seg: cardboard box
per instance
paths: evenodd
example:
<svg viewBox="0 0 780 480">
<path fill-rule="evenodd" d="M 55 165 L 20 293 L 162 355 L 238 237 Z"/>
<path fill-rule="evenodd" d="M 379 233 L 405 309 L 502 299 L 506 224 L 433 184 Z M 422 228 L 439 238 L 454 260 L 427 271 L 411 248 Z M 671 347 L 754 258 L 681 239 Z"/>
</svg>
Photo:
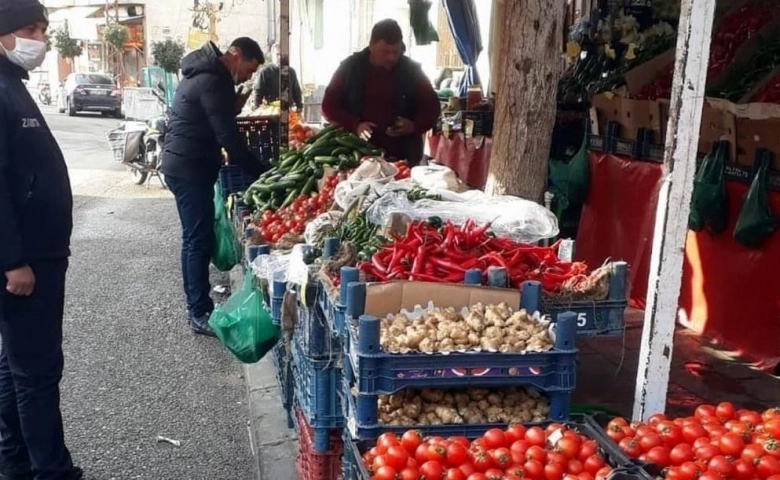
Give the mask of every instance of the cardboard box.
<svg viewBox="0 0 780 480">
<path fill-rule="evenodd" d="M 752 167 L 756 149 L 767 149 L 774 154 L 773 168 L 780 169 L 780 105 L 762 103 L 736 104 L 724 100 L 708 99 L 706 104 L 720 113 L 713 114 L 712 118 L 718 117 L 723 124 L 733 121 L 735 151 L 730 160 L 740 166 Z"/>
<path fill-rule="evenodd" d="M 412 310 L 418 306 L 425 308 L 432 302 L 437 307 L 445 308 L 450 307 L 458 309 L 471 306 L 479 302 L 486 305 L 504 303 L 515 309 L 520 306 L 520 291 L 513 289 L 504 289 L 456 284 L 402 281 L 383 283 L 371 283 L 366 286 L 366 295 L 365 314 L 383 318 L 390 314 L 397 314 L 403 309 Z"/>
<path fill-rule="evenodd" d="M 608 93 L 593 96 L 592 107 L 596 109 L 596 123 L 591 130 L 601 135 L 605 134 L 608 123 L 612 121 L 618 122 L 621 127 L 621 138 L 629 140 L 636 140 L 638 129 L 643 128 L 653 130 L 655 143 L 663 143 L 664 133 L 666 128 L 665 121 L 668 117 L 663 117 L 661 105 L 658 101 L 636 100 L 621 97 Z"/>
<path fill-rule="evenodd" d="M 724 140 L 729 141 L 731 147 L 728 161 L 734 162 L 737 156 L 737 135 L 736 114 L 733 112 L 732 103 L 725 100 L 706 98 L 703 105 L 698 151 L 705 154 L 711 152 L 714 142 Z"/>
<path fill-rule="evenodd" d="M 676 53 L 676 48 L 672 48 L 650 60 L 632 69 L 628 72 L 624 76 L 629 94 L 633 97 L 638 96 L 643 88 L 656 80 L 660 73 L 670 68 L 674 68 Z"/>
</svg>

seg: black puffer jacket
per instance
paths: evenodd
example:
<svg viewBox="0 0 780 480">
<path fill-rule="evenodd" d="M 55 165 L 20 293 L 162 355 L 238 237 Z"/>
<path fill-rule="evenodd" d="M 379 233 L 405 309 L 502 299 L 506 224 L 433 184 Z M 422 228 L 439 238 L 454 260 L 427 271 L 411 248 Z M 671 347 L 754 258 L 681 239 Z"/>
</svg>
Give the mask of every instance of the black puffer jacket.
<svg viewBox="0 0 780 480">
<path fill-rule="evenodd" d="M 0 56 L 0 274 L 37 261 L 68 258 L 72 223 L 72 211 L 73 201 L 68 173 L 63 155 L 39 109 L 21 80 L 29 77 L 26 71 Z"/>
<path fill-rule="evenodd" d="M 173 106 L 170 111 L 168 129 L 165 137 L 161 170 L 165 175 L 195 181 L 201 181 L 211 184 L 216 182 L 221 164 L 221 147 L 225 148 L 232 164 L 241 165 L 248 174 L 256 176 L 262 172 L 260 161 L 251 154 L 245 144 L 241 142 L 235 121 L 236 115 L 235 111 L 236 95 L 234 82 L 230 72 L 220 60 L 222 54 L 214 44 L 209 42 L 200 49 L 189 54 L 182 61 L 183 79 L 177 89 Z"/>
</svg>

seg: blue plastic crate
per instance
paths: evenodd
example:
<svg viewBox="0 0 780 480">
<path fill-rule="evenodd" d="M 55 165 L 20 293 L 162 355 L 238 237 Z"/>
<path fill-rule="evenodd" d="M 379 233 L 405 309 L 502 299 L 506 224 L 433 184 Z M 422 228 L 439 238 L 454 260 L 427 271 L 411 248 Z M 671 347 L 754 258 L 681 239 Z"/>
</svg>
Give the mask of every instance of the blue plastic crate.
<svg viewBox="0 0 780 480">
<path fill-rule="evenodd" d="M 300 343 L 297 339 L 293 342 L 293 372 L 296 382 L 296 398 L 310 425 L 316 429 L 330 429 L 343 427 L 344 421 L 339 392 L 342 388 L 342 368 L 338 362 L 329 360 L 321 361 L 309 359 L 302 351 Z"/>
<path fill-rule="evenodd" d="M 560 316 L 555 328 L 556 336 L 554 348 L 548 352 L 510 354 L 497 352 L 434 354 L 417 353 L 397 354 L 384 353 L 380 346 L 380 318 L 362 315 L 356 320 L 348 314 L 348 335 L 345 339 L 345 362 L 354 372 L 358 392 L 362 394 L 390 394 L 405 388 L 440 388 L 472 386 L 533 386 L 547 392 L 556 390 L 571 391 L 576 385 L 576 319 L 573 314 Z M 535 312 L 539 297 L 539 285 L 535 281 L 523 284 L 520 307 Z M 355 304 L 360 300 L 365 304 L 365 285 L 352 283 L 349 287 L 349 302 L 352 312 L 360 310 Z M 462 286 L 442 285 L 438 287 L 453 290 L 452 295 L 463 295 Z"/>
<path fill-rule="evenodd" d="M 318 300 L 318 293 L 320 289 L 318 284 L 309 284 L 307 288 L 307 294 L 305 298 L 305 304 L 302 303 L 304 297 L 299 297 L 298 314 L 298 320 L 295 326 L 295 334 L 298 338 L 302 348 L 303 354 L 312 359 L 320 360 L 337 359 L 342 355 L 341 339 L 333 330 L 333 325 L 327 319 Z"/>
<path fill-rule="evenodd" d="M 494 423 L 466 425 L 462 424 L 391 426 L 380 424 L 378 412 L 378 395 L 351 394 L 346 381 L 341 400 L 346 421 L 346 428 L 353 439 L 375 439 L 384 432 L 389 431 L 400 434 L 410 429 L 420 429 L 425 435 L 456 436 L 477 437 L 492 427 L 506 428 L 507 423 Z M 550 402 L 550 412 L 547 418 L 552 421 L 564 421 L 568 419 L 571 400 L 571 391 L 554 391 L 550 392 L 543 392 Z"/>
<path fill-rule="evenodd" d="M 547 319 L 555 322 L 562 312 L 570 311 L 575 313 L 577 318 L 577 331 L 579 335 L 588 336 L 622 336 L 625 326 L 624 312 L 628 305 L 627 292 L 627 264 L 623 262 L 616 262 L 609 278 L 609 293 L 607 299 L 600 301 L 576 301 L 560 303 L 543 302 L 541 310 Z"/>
<path fill-rule="evenodd" d="M 272 360 L 274 365 L 277 383 L 281 398 L 283 407 L 287 414 L 287 420 L 288 428 L 294 428 L 293 414 L 294 400 L 294 391 L 295 385 L 292 366 L 292 358 L 283 339 L 273 348 L 272 355 Z"/>
<path fill-rule="evenodd" d="M 257 179 L 245 173 L 241 167 L 234 165 L 223 165 L 219 171 L 219 183 L 223 198 L 226 199 L 231 194 L 235 194 L 244 191 Z"/>
<path fill-rule="evenodd" d="M 604 441 L 587 421 L 586 417 L 573 415 L 571 419 L 562 423 L 569 428 L 575 430 L 581 434 L 596 441 L 607 464 L 614 468 L 607 480 L 652 480 L 649 476 L 631 462 L 626 455 L 621 452 L 619 448 L 610 441 Z M 361 455 L 376 444 L 375 439 L 351 439 L 346 432 L 344 440 L 344 458 L 343 462 L 344 480 L 370 480 L 371 476 L 363 464 Z M 475 435 L 466 435 L 471 441 L 483 434 L 484 430 Z M 538 425 L 544 428 L 548 423 Z"/>
</svg>

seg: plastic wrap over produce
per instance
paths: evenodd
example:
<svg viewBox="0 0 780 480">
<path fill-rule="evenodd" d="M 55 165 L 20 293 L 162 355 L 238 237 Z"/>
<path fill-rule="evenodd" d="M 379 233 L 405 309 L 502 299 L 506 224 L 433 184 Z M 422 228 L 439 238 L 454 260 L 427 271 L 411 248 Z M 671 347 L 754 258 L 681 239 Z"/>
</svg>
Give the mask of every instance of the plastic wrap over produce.
<svg viewBox="0 0 780 480">
<path fill-rule="evenodd" d="M 267 280 L 271 289 L 273 287 L 274 281 L 301 285 L 308 280 L 308 267 L 304 262 L 305 249 L 310 247 L 300 244 L 295 246 L 291 252 L 287 254 L 279 254 L 273 253 L 269 255 L 261 255 L 255 258 L 251 265 L 252 271 L 255 277 Z M 280 294 L 278 291 L 274 294 Z"/>
<path fill-rule="evenodd" d="M 367 196 L 375 192 L 389 182 L 393 181 L 394 177 L 398 172 L 397 168 L 393 165 L 380 158 L 370 158 L 362 163 L 346 180 L 339 183 L 334 192 L 335 201 L 338 206 L 345 210 L 349 208 L 353 202 L 363 196 Z"/>
<path fill-rule="evenodd" d="M 388 217 L 394 213 L 406 214 L 414 220 L 424 220 L 435 216 L 460 226 L 470 219 L 478 223 L 491 223 L 491 229 L 498 236 L 509 238 L 520 242 L 533 243 L 556 236 L 559 232 L 557 219 L 551 211 L 533 202 L 510 196 L 488 196 L 478 190 L 457 194 L 465 200 L 461 201 L 442 201 L 426 199 L 410 202 L 404 192 L 390 192 L 378 198 L 368 209 L 368 221 L 378 225 L 383 225 Z"/>
</svg>

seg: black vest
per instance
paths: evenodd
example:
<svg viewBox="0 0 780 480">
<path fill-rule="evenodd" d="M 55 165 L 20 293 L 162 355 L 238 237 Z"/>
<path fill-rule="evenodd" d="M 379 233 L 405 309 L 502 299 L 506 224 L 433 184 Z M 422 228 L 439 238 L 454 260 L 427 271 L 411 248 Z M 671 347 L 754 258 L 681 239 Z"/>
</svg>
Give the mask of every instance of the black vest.
<svg viewBox="0 0 780 480">
<path fill-rule="evenodd" d="M 394 78 L 395 102 L 395 115 L 409 119 L 414 119 L 417 111 L 417 85 L 420 78 L 425 77 L 419 65 L 403 55 L 393 70 Z M 341 67 L 346 73 L 347 84 L 345 90 L 345 96 L 342 100 L 343 108 L 356 117 L 362 118 L 365 104 L 365 81 L 367 70 L 369 66 L 369 48 L 365 49 L 350 56 L 343 62 Z M 413 165 L 418 165 L 423 155 L 423 139 L 421 135 L 414 135 L 400 138 L 396 141 L 403 142 L 407 160 Z"/>
</svg>

